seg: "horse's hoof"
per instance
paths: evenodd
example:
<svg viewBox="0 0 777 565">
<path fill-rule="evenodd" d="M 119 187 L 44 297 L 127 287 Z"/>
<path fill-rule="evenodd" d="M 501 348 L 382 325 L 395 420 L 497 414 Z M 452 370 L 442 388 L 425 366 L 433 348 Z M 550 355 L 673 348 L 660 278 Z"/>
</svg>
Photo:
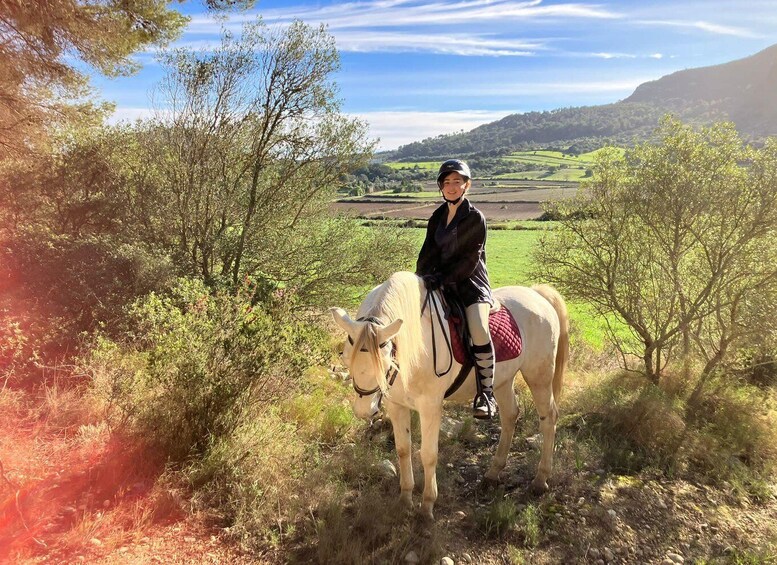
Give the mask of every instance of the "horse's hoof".
<svg viewBox="0 0 777 565">
<path fill-rule="evenodd" d="M 500 485 L 498 479 L 490 477 L 487 475 L 483 477 L 480 483 L 480 490 L 485 491 L 490 491 L 495 489 Z"/>
<path fill-rule="evenodd" d="M 534 479 L 530 485 L 530 489 L 531 493 L 538 496 L 546 493 L 549 489 L 547 481 L 538 479 Z"/>
</svg>

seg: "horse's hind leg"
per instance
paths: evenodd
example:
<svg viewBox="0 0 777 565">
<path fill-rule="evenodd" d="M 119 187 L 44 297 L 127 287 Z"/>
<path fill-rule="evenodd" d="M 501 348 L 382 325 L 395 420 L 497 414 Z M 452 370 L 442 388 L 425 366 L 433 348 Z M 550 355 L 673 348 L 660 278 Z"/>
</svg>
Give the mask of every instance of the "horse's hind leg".
<svg viewBox="0 0 777 565">
<path fill-rule="evenodd" d="M 399 499 L 410 508 L 412 508 L 412 493 L 414 486 L 414 480 L 411 457 L 411 417 L 410 410 L 406 407 L 387 401 L 386 408 L 392 424 L 396 449 L 399 461 L 399 473 L 401 494 Z"/>
<path fill-rule="evenodd" d="M 558 411 L 552 391 L 553 365 L 551 362 L 548 369 L 528 374 L 524 371 L 524 377 L 530 389 L 539 417 L 539 425 L 542 436 L 542 447 L 540 460 L 537 473 L 531 485 L 533 491 L 539 493 L 545 492 L 548 488 L 547 481 L 551 473 L 552 468 L 556 426 Z"/>
<path fill-rule="evenodd" d="M 509 379 L 511 380 L 493 391 L 499 408 L 500 428 L 500 434 L 498 446 L 488 471 L 485 476 L 486 480 L 496 482 L 501 471 L 505 468 L 514 435 L 518 414 L 518 408 L 513 386 L 514 379 Z"/>
</svg>

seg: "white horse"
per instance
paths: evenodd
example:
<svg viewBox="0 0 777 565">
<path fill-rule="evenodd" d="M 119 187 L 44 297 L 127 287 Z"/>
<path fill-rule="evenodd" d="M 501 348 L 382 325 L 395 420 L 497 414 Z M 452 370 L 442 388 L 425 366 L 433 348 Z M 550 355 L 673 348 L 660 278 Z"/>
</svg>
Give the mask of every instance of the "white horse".
<svg viewBox="0 0 777 565">
<path fill-rule="evenodd" d="M 411 462 L 410 409 L 419 412 L 421 428 L 421 454 L 425 480 L 421 513 L 425 517 L 433 520 L 433 507 L 438 495 L 436 476 L 439 434 L 444 396 L 462 368 L 441 343 L 443 333 L 450 340 L 448 323 L 441 323 L 433 313 L 433 305 L 440 300 L 435 291 L 431 294 L 428 307 L 424 307 L 427 295 L 422 279 L 411 272 L 398 272 L 368 294 L 358 310 L 357 320 L 353 320 L 342 308 L 331 308 L 336 323 L 349 335 L 341 358 L 351 374 L 358 397 L 351 402 L 357 417 L 370 419 L 377 413 L 381 399 L 385 397 L 387 413 L 392 424 L 399 461 L 401 500 L 412 508 L 413 472 Z M 523 337 L 523 352 L 514 359 L 496 363 L 494 379 L 494 393 L 499 408 L 501 431 L 497 451 L 486 475 L 486 480 L 495 481 L 505 466 L 514 434 L 518 411 L 513 382 L 519 369 L 529 387 L 540 419 L 540 430 L 543 437 L 541 458 L 531 489 L 540 493 L 548 489 L 547 480 L 551 472 L 556 423 L 558 416 L 556 401 L 560 395 L 568 353 L 568 320 L 566 306 L 560 294 L 550 286 L 540 285 L 531 288 L 515 286 L 496 289 L 493 296 L 512 313 Z M 475 396 L 475 376 L 472 370 L 467 379 L 450 399 L 469 401 Z M 448 373 L 438 378 L 448 367 L 449 360 L 453 363 Z M 433 346 L 433 332 L 438 342 Z"/>
</svg>

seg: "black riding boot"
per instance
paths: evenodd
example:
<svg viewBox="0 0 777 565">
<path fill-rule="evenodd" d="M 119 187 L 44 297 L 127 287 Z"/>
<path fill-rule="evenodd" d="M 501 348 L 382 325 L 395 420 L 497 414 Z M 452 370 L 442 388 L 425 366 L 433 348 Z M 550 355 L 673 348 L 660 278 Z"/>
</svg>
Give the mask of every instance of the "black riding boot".
<svg viewBox="0 0 777 565">
<path fill-rule="evenodd" d="M 474 357 L 477 380 L 477 392 L 473 404 L 473 417 L 480 419 L 490 419 L 497 413 L 497 406 L 493 395 L 494 373 L 494 352 L 492 342 L 490 341 L 484 345 L 472 345 L 472 352 Z"/>
</svg>

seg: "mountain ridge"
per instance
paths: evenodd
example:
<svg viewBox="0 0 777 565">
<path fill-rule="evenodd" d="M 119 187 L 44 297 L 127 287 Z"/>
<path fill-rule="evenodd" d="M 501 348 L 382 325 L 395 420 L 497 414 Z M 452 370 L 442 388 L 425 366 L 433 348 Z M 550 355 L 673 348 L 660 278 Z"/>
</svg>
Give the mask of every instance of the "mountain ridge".
<svg viewBox="0 0 777 565">
<path fill-rule="evenodd" d="M 627 145 L 647 138 L 663 115 L 670 113 L 689 123 L 704 125 L 719 121 L 732 121 L 744 138 L 754 141 L 777 135 L 777 43 L 747 57 L 715 65 L 681 70 L 639 85 L 629 97 L 610 104 L 564 108 L 547 111 L 512 114 L 469 131 L 439 136 L 407 144 L 389 153 L 392 158 L 404 160 L 446 157 L 452 154 L 464 156 L 496 156 L 518 150 L 544 147 L 563 149 L 574 153 L 592 150 L 607 144 Z"/>
</svg>

